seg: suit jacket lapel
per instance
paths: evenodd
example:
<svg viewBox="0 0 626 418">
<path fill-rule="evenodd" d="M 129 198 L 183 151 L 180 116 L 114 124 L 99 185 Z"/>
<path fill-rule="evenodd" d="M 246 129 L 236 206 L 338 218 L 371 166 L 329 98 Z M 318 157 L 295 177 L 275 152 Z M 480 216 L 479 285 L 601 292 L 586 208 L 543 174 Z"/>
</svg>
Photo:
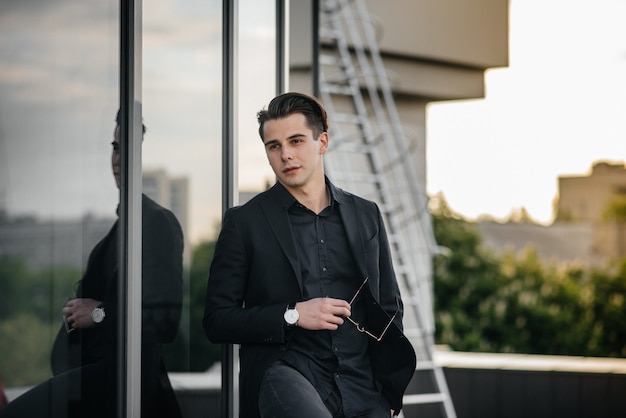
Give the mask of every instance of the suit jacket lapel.
<svg viewBox="0 0 626 418">
<path fill-rule="evenodd" d="M 357 264 L 361 276 L 358 280 L 363 280 L 367 275 L 367 270 L 366 266 L 364 242 L 360 233 L 362 228 L 360 224 L 358 210 L 353 196 L 348 194 L 331 184 L 333 195 L 340 202 L 341 206 L 340 212 L 350 247 Z"/>
<path fill-rule="evenodd" d="M 290 223 L 288 213 L 281 200 L 276 185 L 266 192 L 265 198 L 260 200 L 260 206 L 282 250 L 291 264 L 299 284 L 301 291 L 302 287 L 301 267 L 298 259 L 296 247 Z"/>
</svg>

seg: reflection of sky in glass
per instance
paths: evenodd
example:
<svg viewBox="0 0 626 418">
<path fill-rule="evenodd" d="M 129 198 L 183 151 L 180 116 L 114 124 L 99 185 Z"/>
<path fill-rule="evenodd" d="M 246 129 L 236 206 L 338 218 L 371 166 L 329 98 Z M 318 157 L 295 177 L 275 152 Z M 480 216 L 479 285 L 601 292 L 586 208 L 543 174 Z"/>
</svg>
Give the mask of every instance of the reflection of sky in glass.
<svg viewBox="0 0 626 418">
<path fill-rule="evenodd" d="M 275 16 L 274 2 L 270 0 L 241 0 L 240 5 L 241 32 L 239 41 L 241 55 L 239 62 L 240 79 L 239 84 L 239 184 L 241 190 L 263 190 L 266 181 L 274 182 L 274 175 L 267 161 L 264 148 L 258 134 L 258 125 L 256 119 L 257 112 L 266 106 L 276 93 L 275 78 L 275 38 L 274 34 Z"/>
<path fill-rule="evenodd" d="M 118 3 L 113 1 L 30 0 L 26 1 L 3 1 L 0 7 L 0 206 L 10 215 L 35 215 L 44 218 L 81 216 L 86 213 L 111 216 L 117 202 L 117 193 L 110 171 L 110 143 L 118 101 Z M 143 117 L 148 128 L 143 149 L 144 167 L 165 169 L 172 177 L 188 177 L 190 186 L 190 230 L 193 240 L 211 235 L 221 212 L 221 2 L 201 0 L 161 0 L 143 3 Z M 242 188 L 260 188 L 267 178 L 268 166 L 256 132 L 255 114 L 274 95 L 274 10 L 272 1 L 241 0 L 240 5 L 240 137 L 241 168 L 249 168 L 250 176 L 240 175 Z"/>
<path fill-rule="evenodd" d="M 158 2 L 143 3 L 143 117 L 148 129 L 143 148 L 143 164 L 145 169 L 164 169 L 170 177 L 187 177 L 190 190 L 188 238 L 195 242 L 199 237 L 210 236 L 221 209 L 221 1 L 163 0 Z"/>
<path fill-rule="evenodd" d="M 117 74 L 113 69 L 117 68 L 115 7 L 102 2 L 31 1 L 2 2 L 0 17 L 0 160 L 0 204 L 11 214 L 33 214 L 46 217 L 57 216 L 76 216 L 88 211 L 110 214 L 114 211 L 115 192 L 108 161 L 108 152 L 117 92 Z"/>
</svg>

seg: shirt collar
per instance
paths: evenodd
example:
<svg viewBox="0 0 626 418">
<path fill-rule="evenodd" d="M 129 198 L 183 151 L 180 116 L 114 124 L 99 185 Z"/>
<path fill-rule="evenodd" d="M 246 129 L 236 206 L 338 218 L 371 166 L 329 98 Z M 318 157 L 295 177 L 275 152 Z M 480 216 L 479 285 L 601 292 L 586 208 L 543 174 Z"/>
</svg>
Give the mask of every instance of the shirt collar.
<svg viewBox="0 0 626 418">
<path fill-rule="evenodd" d="M 281 203 L 285 209 L 289 209 L 293 205 L 296 203 L 299 203 L 295 197 L 279 182 L 277 182 L 276 185 L 278 189 L 279 197 Z M 330 200 L 330 206 L 333 207 L 335 203 L 341 203 L 341 200 L 337 196 L 335 187 L 325 175 L 325 181 L 326 187 L 329 192 Z"/>
</svg>

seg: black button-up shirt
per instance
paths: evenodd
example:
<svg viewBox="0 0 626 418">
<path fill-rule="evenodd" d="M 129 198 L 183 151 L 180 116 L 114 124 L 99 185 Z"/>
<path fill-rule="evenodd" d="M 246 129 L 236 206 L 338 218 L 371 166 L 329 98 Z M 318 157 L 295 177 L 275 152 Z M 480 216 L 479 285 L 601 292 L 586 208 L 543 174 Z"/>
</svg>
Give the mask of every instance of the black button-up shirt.
<svg viewBox="0 0 626 418">
<path fill-rule="evenodd" d="M 346 320 L 336 331 L 310 331 L 299 328 L 295 329 L 283 360 L 303 374 L 315 387 L 324 401 L 336 387 L 341 395 L 343 412 L 346 417 L 361 415 L 369 411 L 380 402 L 380 393 L 374 381 L 367 350 L 368 338 L 365 334 L 358 332 L 353 324 Z M 353 257 L 340 215 L 341 205 L 331 196 L 330 205 L 317 215 L 302 205 L 284 188 L 285 192 L 283 200 L 288 211 L 301 268 L 304 300 L 320 297 L 330 297 L 350 301 L 363 281 Z M 362 323 L 365 318 L 365 309 L 362 298 L 357 298 L 352 306 L 351 317 Z"/>
</svg>

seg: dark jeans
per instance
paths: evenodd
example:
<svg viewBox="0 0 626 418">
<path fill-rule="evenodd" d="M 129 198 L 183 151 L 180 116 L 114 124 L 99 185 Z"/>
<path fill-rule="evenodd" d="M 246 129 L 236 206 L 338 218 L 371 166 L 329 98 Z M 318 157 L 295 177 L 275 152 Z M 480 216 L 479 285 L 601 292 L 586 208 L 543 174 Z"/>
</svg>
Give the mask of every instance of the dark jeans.
<svg viewBox="0 0 626 418">
<path fill-rule="evenodd" d="M 283 362 L 279 361 L 270 367 L 266 372 L 259 390 L 259 410 L 262 418 L 344 418 L 341 407 L 341 397 L 338 391 L 333 391 L 327 400 L 322 400 L 315 388 L 301 373 Z M 360 416 L 360 418 L 389 418 L 391 415 L 388 403 L 381 395 L 381 401 L 378 406 L 367 414 Z"/>
</svg>

